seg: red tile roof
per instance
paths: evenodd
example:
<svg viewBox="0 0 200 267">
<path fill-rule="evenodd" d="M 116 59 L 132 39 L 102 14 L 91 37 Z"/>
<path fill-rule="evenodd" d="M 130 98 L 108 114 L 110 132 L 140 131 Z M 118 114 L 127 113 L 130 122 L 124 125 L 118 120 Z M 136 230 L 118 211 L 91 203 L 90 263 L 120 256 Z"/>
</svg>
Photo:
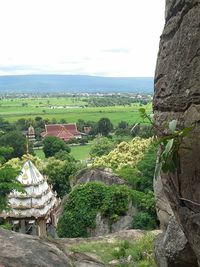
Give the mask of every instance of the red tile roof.
<svg viewBox="0 0 200 267">
<path fill-rule="evenodd" d="M 81 135 L 81 134 L 77 129 L 77 127 L 75 123 L 71 124 L 53 124 L 45 125 L 45 132 L 42 132 L 41 135 L 43 137 L 51 136 L 55 136 L 59 138 L 65 140 L 63 141 L 67 141 L 76 137 L 77 136 Z"/>
</svg>

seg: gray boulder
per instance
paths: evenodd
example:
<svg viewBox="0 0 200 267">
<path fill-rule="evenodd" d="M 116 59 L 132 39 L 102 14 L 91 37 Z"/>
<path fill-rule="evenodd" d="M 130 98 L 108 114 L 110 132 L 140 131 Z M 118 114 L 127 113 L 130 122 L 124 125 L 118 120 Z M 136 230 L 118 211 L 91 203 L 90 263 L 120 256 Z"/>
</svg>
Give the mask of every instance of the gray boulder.
<svg viewBox="0 0 200 267">
<path fill-rule="evenodd" d="M 158 235 L 156 239 L 155 246 L 155 255 L 156 261 L 159 267 L 198 267 L 198 265 L 196 257 L 189 244 L 181 228 L 176 221 L 174 217 L 170 217 L 169 223 L 166 232 Z"/>
<path fill-rule="evenodd" d="M 10 231 L 4 230 L 0 228 L 0 265 L 7 267 L 29 267 L 27 266 L 36 267 L 73 267 L 72 263 L 69 257 L 62 252 L 56 245 L 52 243 L 35 236 L 31 236 L 17 233 Z"/>
<path fill-rule="evenodd" d="M 76 175 L 75 179 L 74 177 L 73 185 L 77 184 L 81 184 L 94 181 L 99 182 L 101 182 L 107 185 L 109 185 L 116 184 L 121 185 L 125 184 L 125 181 L 121 178 L 112 172 L 113 171 L 107 168 L 97 168 L 93 169 L 91 168 L 87 168 L 82 170 Z"/>
<path fill-rule="evenodd" d="M 111 224 L 113 225 L 110 225 L 110 223 L 108 219 L 104 217 L 102 217 L 100 213 L 97 214 L 96 219 L 96 228 L 94 229 L 88 229 L 88 232 L 89 236 L 94 237 L 105 235 L 112 233 L 118 232 L 122 230 L 127 230 L 132 228 L 133 217 L 137 212 L 137 208 L 132 205 L 132 202 L 130 202 L 129 205 L 128 210 L 126 213 L 126 215 L 122 216 L 116 221 Z"/>
</svg>

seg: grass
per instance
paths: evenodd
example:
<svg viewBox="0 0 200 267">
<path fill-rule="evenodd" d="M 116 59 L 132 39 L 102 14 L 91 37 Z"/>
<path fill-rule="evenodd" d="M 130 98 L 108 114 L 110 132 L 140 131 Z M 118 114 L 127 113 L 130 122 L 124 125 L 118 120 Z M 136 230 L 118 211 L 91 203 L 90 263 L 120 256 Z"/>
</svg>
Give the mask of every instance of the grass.
<svg viewBox="0 0 200 267">
<path fill-rule="evenodd" d="M 81 145 L 75 146 L 71 146 L 71 155 L 77 160 L 84 160 L 90 157 L 89 154 L 91 147 L 91 145 L 89 144 L 87 145 Z"/>
<path fill-rule="evenodd" d="M 89 144 L 87 145 L 81 145 L 71 146 L 71 155 L 77 160 L 87 160 L 85 159 L 89 158 L 89 154 L 91 147 L 91 145 Z M 44 159 L 45 157 L 44 153 L 42 149 L 41 149 L 34 150 L 35 153 L 37 157 L 41 158 L 39 159 Z"/>
<path fill-rule="evenodd" d="M 50 119 L 54 118 L 58 120 L 62 119 L 66 119 L 67 122 L 75 122 L 79 119 L 97 121 L 102 117 L 106 117 L 110 119 L 115 126 L 121 121 L 126 121 L 129 123 L 135 123 L 140 121 L 140 116 L 138 111 L 139 107 L 140 107 L 138 103 L 134 104 L 130 106 L 96 107 L 76 108 L 69 108 L 53 109 L 49 108 L 49 105 L 66 105 L 75 106 L 84 105 L 83 98 L 70 98 L 65 97 L 55 98 L 27 98 L 5 99 L 0 99 L 0 116 L 9 121 L 13 122 L 21 118 L 30 119 L 39 116 Z M 149 105 L 145 105 L 147 112 L 151 112 L 152 108 L 151 104 L 147 104 Z M 27 103 L 29 106 L 22 106 L 23 103 Z"/>
<path fill-rule="evenodd" d="M 111 242 L 107 241 L 96 241 L 80 243 L 72 246 L 68 248 L 74 252 L 78 252 L 95 254 L 103 262 L 107 265 L 111 261 L 117 259 L 125 264 L 120 264 L 117 266 L 123 266 L 148 267 L 156 267 L 153 256 L 153 244 L 155 236 L 151 232 L 135 242 L 125 241 L 116 241 Z M 126 262 L 128 255 L 132 259 L 130 263 Z"/>
<path fill-rule="evenodd" d="M 42 149 L 36 149 L 38 150 L 34 150 L 35 155 L 41 159 L 43 159 L 41 160 L 45 159 L 45 157 L 44 153 Z"/>
</svg>

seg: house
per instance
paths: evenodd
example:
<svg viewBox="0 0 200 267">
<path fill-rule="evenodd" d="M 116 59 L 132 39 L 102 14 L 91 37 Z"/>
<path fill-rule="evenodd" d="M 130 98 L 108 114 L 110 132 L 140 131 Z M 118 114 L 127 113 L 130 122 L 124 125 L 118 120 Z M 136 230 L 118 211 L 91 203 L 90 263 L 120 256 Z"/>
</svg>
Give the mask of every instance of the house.
<svg viewBox="0 0 200 267">
<path fill-rule="evenodd" d="M 85 136 L 85 134 L 78 131 L 77 128 L 76 123 L 73 123 L 69 124 L 53 124 L 45 125 L 45 131 L 41 133 L 41 136 L 44 138 L 48 136 L 54 136 L 59 138 L 65 141 L 69 141 L 71 139 L 81 139 L 84 134 Z"/>
</svg>

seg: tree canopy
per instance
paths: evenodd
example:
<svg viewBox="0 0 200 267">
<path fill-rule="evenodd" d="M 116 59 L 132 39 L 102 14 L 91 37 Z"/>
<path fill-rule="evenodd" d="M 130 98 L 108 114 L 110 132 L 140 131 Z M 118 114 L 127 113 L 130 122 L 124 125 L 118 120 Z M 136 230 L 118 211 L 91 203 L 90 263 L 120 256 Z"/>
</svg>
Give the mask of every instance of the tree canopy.
<svg viewBox="0 0 200 267">
<path fill-rule="evenodd" d="M 100 133 L 104 136 L 108 136 L 108 135 L 113 129 L 113 125 L 110 120 L 111 119 L 106 118 L 102 118 L 98 121 L 97 125 L 98 133 Z"/>
<path fill-rule="evenodd" d="M 54 156 L 57 152 L 61 151 L 65 151 L 69 153 L 70 151 L 70 149 L 64 141 L 56 137 L 52 136 L 47 136 L 43 141 L 43 149 L 45 156 L 45 157 L 49 157 Z"/>
</svg>

